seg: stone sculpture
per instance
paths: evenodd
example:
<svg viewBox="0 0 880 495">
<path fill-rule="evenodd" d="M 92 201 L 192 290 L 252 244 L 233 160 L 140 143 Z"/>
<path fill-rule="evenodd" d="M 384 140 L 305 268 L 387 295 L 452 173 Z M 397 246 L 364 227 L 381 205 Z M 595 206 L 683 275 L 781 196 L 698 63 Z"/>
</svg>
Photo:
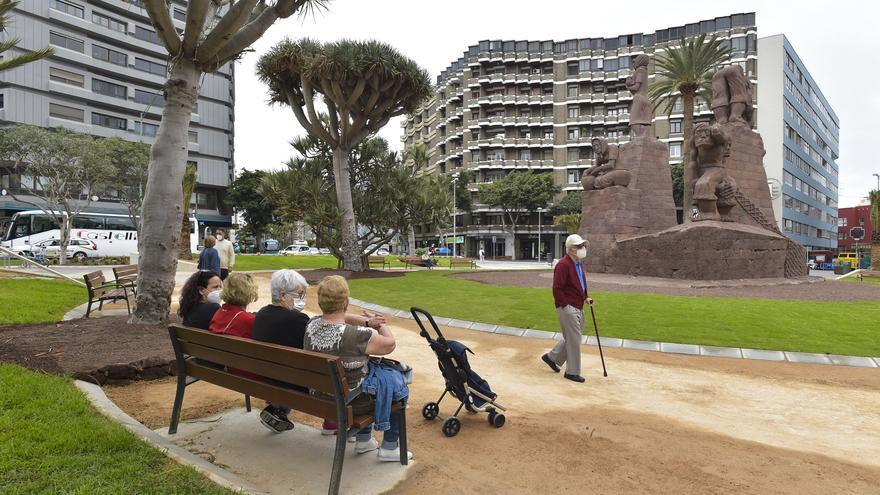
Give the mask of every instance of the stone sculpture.
<svg viewBox="0 0 880 495">
<path fill-rule="evenodd" d="M 719 194 L 721 189 L 729 186 L 736 190 L 736 183 L 726 172 L 724 165 L 725 156 L 729 149 L 730 137 L 720 124 L 695 123 L 693 138 L 688 142 L 687 157 L 687 166 L 693 170 L 692 176 L 697 178 L 694 185 L 694 193 L 693 197 L 697 204 L 699 212 L 698 220 L 717 220 L 730 221 L 728 215 L 730 210 L 737 204 L 728 197 Z"/>
<path fill-rule="evenodd" d="M 629 124 L 631 135 L 635 137 L 645 136 L 650 128 L 653 117 L 653 108 L 647 95 L 648 77 L 647 67 L 649 60 L 648 55 L 642 54 L 636 57 L 633 63 L 634 74 L 626 78 L 626 88 L 633 94 L 633 101 L 630 111 Z"/>
<path fill-rule="evenodd" d="M 736 64 L 732 64 L 717 71 L 712 78 L 712 87 L 713 97 L 711 106 L 717 123 L 722 124 L 729 123 L 741 123 L 751 126 L 753 110 L 752 105 L 752 85 L 744 73 L 742 67 Z"/>
<path fill-rule="evenodd" d="M 613 186 L 628 186 L 631 176 L 629 171 L 618 168 L 619 149 L 617 145 L 609 144 L 605 139 L 599 138 L 593 138 L 591 142 L 595 158 L 595 166 L 585 171 L 582 175 L 581 181 L 585 191 L 597 189 L 603 189 Z"/>
</svg>

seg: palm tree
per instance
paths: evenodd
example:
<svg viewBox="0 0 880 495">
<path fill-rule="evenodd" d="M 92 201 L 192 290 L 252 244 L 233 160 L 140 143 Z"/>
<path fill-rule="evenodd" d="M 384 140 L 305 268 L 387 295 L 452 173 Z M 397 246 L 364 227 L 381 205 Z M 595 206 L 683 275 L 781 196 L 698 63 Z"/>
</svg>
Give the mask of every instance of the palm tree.
<svg viewBox="0 0 880 495">
<path fill-rule="evenodd" d="M 429 158 L 429 154 L 427 146 L 423 143 L 417 143 L 407 149 L 404 154 L 405 162 L 409 167 L 413 177 L 423 168 L 428 164 Z M 408 250 L 410 255 L 414 255 L 415 251 L 415 239 L 414 226 L 410 225 L 408 229 Z"/>
<path fill-rule="evenodd" d="M 259 59 L 257 72 L 262 81 L 269 85 L 270 102 L 290 106 L 297 120 L 307 132 L 328 144 L 333 151 L 333 167 L 338 205 L 341 213 L 340 234 L 344 268 L 358 272 L 365 269 L 361 248 L 358 244 L 357 223 L 353 206 L 350 167 L 350 154 L 360 143 L 380 129 L 393 117 L 412 112 L 432 94 L 432 86 L 427 71 L 389 45 L 375 41 L 356 41 L 346 40 L 324 43 L 308 39 L 294 41 L 287 39 L 277 45 Z M 316 99 L 327 108 L 327 122 L 320 118 L 316 106 Z"/>
<path fill-rule="evenodd" d="M 683 118 L 684 150 L 693 134 L 694 114 L 694 104 L 697 94 L 706 102 L 711 102 L 711 78 L 718 66 L 729 59 L 730 51 L 714 34 L 707 42 L 706 33 L 689 39 L 682 38 L 677 46 L 668 48 L 666 52 L 660 54 L 655 57 L 655 80 L 650 86 L 648 91 L 655 108 L 665 104 L 665 111 L 670 115 L 680 98 L 683 108 Z M 692 217 L 688 213 L 692 206 L 693 184 L 694 179 L 685 164 L 683 207 L 683 220 L 688 223 Z"/>
<path fill-rule="evenodd" d="M 7 51 L 17 46 L 20 41 L 18 37 L 13 37 L 0 42 L 0 72 L 6 71 L 50 56 L 54 53 L 53 49 L 48 47 L 35 51 L 15 56 L 10 56 L 4 55 Z M 5 32 L 6 28 L 10 23 L 9 14 L 20 3 L 16 0 L 0 0 L 0 30 Z"/>
<path fill-rule="evenodd" d="M 871 238 L 871 269 L 876 271 L 880 269 L 880 190 L 874 190 L 869 193 L 869 197 L 871 206 L 872 237 Z"/>
</svg>

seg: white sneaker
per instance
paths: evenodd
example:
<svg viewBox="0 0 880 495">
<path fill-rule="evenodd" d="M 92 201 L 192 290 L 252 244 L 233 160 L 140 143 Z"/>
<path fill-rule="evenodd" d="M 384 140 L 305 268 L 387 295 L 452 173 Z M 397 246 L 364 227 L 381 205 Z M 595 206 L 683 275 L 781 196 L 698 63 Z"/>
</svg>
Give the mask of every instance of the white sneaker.
<svg viewBox="0 0 880 495">
<path fill-rule="evenodd" d="M 369 452 L 375 450 L 379 448 L 379 444 L 375 438 L 370 438 L 368 442 L 363 442 L 357 441 L 355 447 L 355 451 L 357 454 L 361 454 Z"/>
<path fill-rule="evenodd" d="M 400 446 L 395 449 L 389 449 L 379 448 L 378 455 L 378 459 L 382 462 L 400 462 Z M 407 451 L 409 461 L 413 459 L 413 455 L 411 451 Z"/>
</svg>

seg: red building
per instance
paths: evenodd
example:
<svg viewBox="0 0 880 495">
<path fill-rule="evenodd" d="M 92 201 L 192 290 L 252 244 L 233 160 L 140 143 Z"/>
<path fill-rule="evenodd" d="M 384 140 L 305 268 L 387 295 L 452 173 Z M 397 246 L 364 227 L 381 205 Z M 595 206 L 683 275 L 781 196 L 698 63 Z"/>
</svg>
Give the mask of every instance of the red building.
<svg viewBox="0 0 880 495">
<path fill-rule="evenodd" d="M 870 205 L 859 206 L 838 209 L 838 252 L 854 252 L 858 251 L 865 252 L 870 250 L 873 227 L 870 216 Z M 860 239 L 853 239 L 853 233 L 859 238 L 858 234 L 862 234 L 858 229 L 864 229 L 863 234 Z M 853 232 L 854 227 L 858 230 Z"/>
</svg>

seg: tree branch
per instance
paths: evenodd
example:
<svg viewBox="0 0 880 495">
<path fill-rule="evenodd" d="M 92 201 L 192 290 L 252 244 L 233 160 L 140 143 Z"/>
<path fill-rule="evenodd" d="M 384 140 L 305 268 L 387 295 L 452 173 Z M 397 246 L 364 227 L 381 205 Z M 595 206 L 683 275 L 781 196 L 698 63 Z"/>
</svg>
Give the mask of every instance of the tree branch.
<svg viewBox="0 0 880 495">
<path fill-rule="evenodd" d="M 207 36 L 203 42 L 198 45 L 197 56 L 200 61 L 207 62 L 214 58 L 228 40 L 243 26 L 249 21 L 251 14 L 259 0 L 237 0 Z"/>
<path fill-rule="evenodd" d="M 330 143 L 334 141 L 332 136 L 327 131 L 324 127 L 314 108 L 314 93 L 310 83 L 305 80 L 302 81 L 303 93 L 303 99 L 308 113 L 309 119 L 313 124 L 313 130 L 317 132 L 316 136 Z M 336 142 L 339 144 L 345 144 L 338 141 Z"/>
<path fill-rule="evenodd" d="M 338 141 L 340 136 L 339 127 L 339 120 L 337 112 L 338 112 L 337 108 L 335 104 L 332 100 L 327 100 L 326 104 L 328 108 L 328 117 L 330 121 L 329 131 L 332 136 Z"/>
<path fill-rule="evenodd" d="M 163 42 L 169 53 L 173 57 L 180 53 L 181 46 L 181 41 L 173 24 L 168 6 L 164 0 L 143 0 L 144 6 L 159 37 Z"/>
<path fill-rule="evenodd" d="M 275 5 L 264 10 L 254 19 L 246 24 L 232 36 L 215 57 L 220 61 L 218 67 L 237 56 L 262 36 L 272 25 L 277 19 L 289 17 L 309 1 L 307 0 L 277 0 Z"/>
<path fill-rule="evenodd" d="M 181 49 L 183 54 L 188 57 L 194 57 L 197 44 L 201 36 L 208 14 L 210 4 L 210 0 L 189 0 L 187 5 L 186 22 Z"/>
</svg>

